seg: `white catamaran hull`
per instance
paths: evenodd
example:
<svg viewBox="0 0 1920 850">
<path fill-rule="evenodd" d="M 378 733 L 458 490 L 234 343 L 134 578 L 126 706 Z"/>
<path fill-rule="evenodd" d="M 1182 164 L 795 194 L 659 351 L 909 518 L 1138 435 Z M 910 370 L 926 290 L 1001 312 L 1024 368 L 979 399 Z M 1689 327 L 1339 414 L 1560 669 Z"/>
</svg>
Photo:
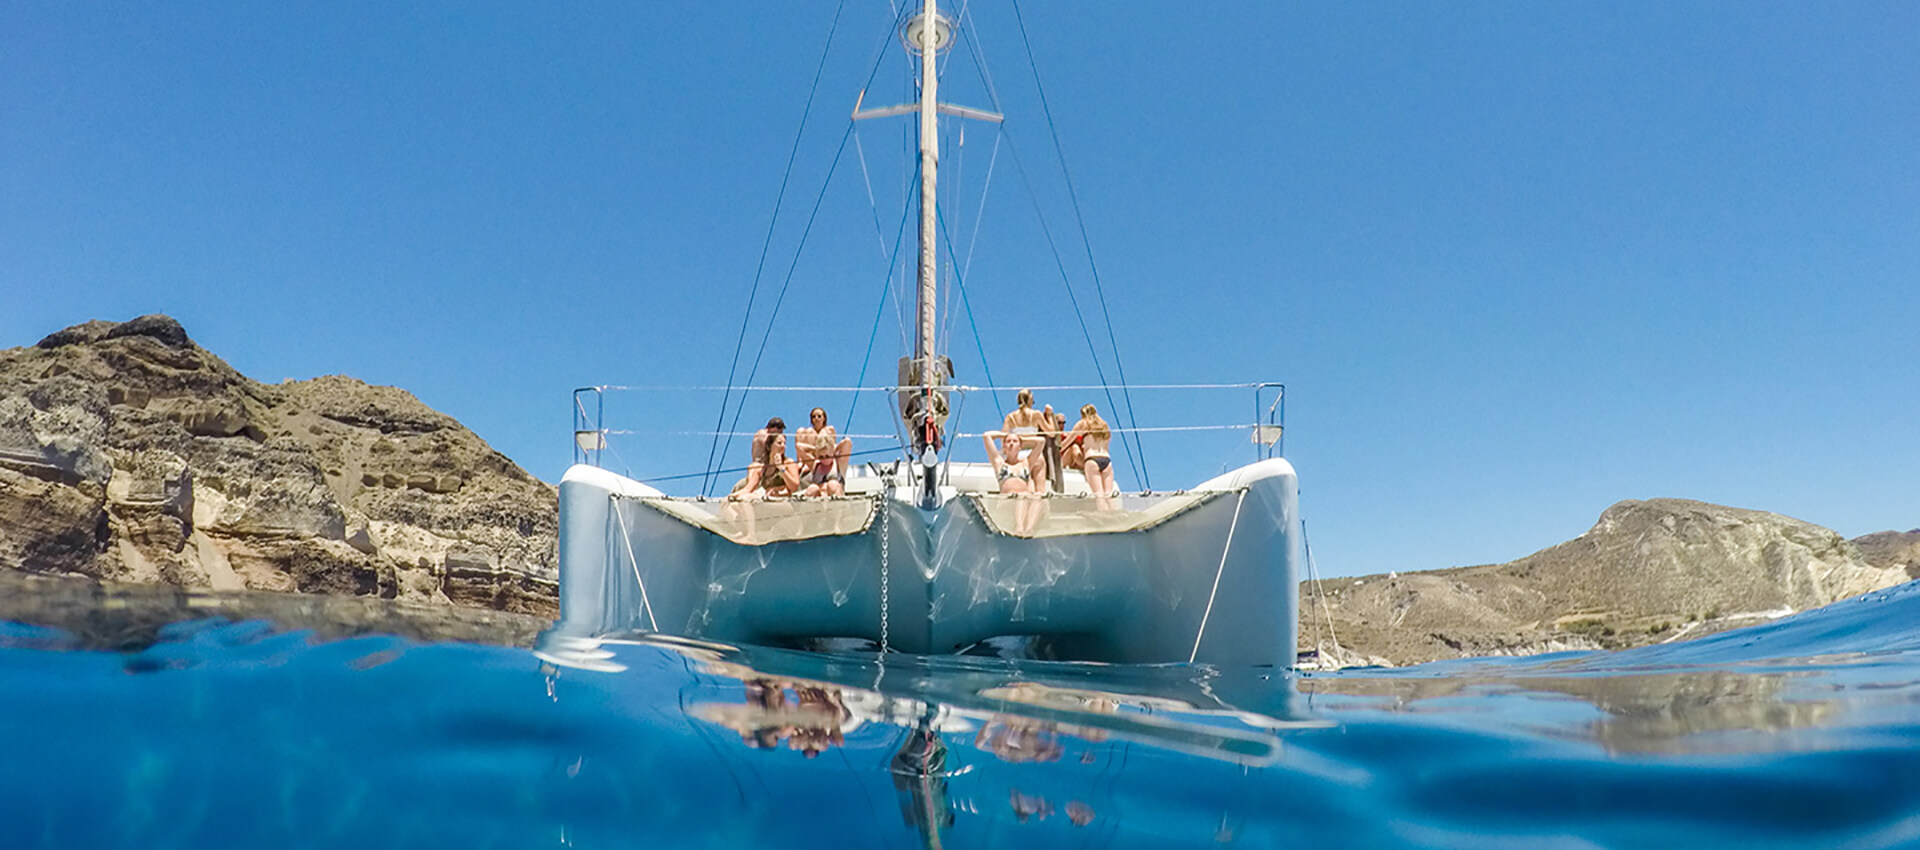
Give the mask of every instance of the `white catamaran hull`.
<svg viewBox="0 0 1920 850">
<path fill-rule="evenodd" d="M 640 630 L 730 643 L 779 644 L 812 638 L 862 638 L 910 653 L 945 654 L 994 636 L 1043 635 L 1061 658 L 1096 662 L 1291 666 L 1295 659 L 1299 549 L 1296 474 L 1287 460 L 1275 458 L 1248 465 L 1184 493 L 1100 500 L 1084 495 L 1035 499 L 952 491 L 937 510 L 916 507 L 911 486 L 835 499 L 732 502 L 668 498 L 649 486 L 597 467 L 575 465 L 560 483 L 561 620 L 553 636 L 590 639 Z"/>
</svg>

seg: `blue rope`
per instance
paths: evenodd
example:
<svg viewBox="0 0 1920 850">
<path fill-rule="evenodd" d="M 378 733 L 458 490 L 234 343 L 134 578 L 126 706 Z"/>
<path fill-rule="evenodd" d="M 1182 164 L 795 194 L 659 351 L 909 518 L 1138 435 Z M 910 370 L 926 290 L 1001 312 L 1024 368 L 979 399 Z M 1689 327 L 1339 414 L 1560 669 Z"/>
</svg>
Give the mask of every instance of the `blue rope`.
<svg viewBox="0 0 1920 850">
<path fill-rule="evenodd" d="M 955 282 L 976 343 L 976 349 L 980 357 L 984 375 L 988 386 L 997 386 L 993 380 L 979 332 L 956 257 L 953 253 L 952 238 L 947 238 L 946 247 Z M 989 393 L 996 409 L 996 414 L 1004 418 L 1004 411 L 997 394 Z M 943 216 L 936 211 L 936 220 L 943 234 L 947 230 Z"/>
<path fill-rule="evenodd" d="M 903 241 L 905 225 L 914 207 L 910 203 L 903 207 L 901 219 L 896 231 L 896 240 L 893 247 L 869 339 L 862 359 L 860 372 L 854 386 L 865 387 L 864 379 L 870 365 L 870 360 L 891 288 L 892 277 L 900 248 Z M 863 394 L 856 392 L 850 405 L 846 417 L 847 428 L 853 431 L 854 413 Z"/>
<path fill-rule="evenodd" d="M 810 90 L 789 156 L 763 243 L 732 358 L 727 382 L 728 390 L 724 393 L 715 425 L 716 433 L 726 417 L 728 401 L 737 371 L 755 301 L 777 221 L 793 171 L 793 167 L 830 49 L 834 39 L 845 1 L 841 0 L 836 8 L 827 39 L 818 62 Z M 711 443 L 705 469 L 712 470 L 719 441 L 718 435 Z M 710 491 L 713 477 L 709 474 L 702 482 L 702 493 Z"/>
</svg>

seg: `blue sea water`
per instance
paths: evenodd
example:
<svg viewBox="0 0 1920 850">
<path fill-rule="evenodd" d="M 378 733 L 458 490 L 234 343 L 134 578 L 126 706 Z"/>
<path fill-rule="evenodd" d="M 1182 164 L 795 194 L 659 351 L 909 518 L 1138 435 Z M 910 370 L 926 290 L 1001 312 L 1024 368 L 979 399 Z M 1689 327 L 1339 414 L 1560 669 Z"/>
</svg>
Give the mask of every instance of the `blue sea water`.
<svg viewBox="0 0 1920 850">
<path fill-rule="evenodd" d="M 608 644 L 589 669 L 552 664 L 528 650 L 374 637 L 326 642 L 259 623 L 197 622 L 170 626 L 162 641 L 136 654 L 78 650 L 67 634 L 16 624 L 0 627 L 1 848 L 402 847 L 1209 847 L 1213 846 L 1660 847 L 1920 847 L 1920 585 L 1910 584 L 1741 631 L 1635 650 L 1304 674 L 1178 666 L 1116 667 L 992 659 L 825 654 L 668 641 Z"/>
</svg>

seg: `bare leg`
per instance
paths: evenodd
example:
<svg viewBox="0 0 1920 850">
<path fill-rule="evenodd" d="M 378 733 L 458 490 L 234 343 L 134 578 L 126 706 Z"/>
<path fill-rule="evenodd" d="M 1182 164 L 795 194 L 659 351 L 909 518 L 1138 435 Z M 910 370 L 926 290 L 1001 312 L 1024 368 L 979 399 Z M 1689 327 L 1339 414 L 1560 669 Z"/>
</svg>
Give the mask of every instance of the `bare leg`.
<svg viewBox="0 0 1920 850">
<path fill-rule="evenodd" d="M 843 482 L 846 478 L 850 464 L 851 450 L 851 438 L 843 438 L 835 445 L 834 454 L 837 470 Z"/>
<path fill-rule="evenodd" d="M 1028 457 L 1027 462 L 1031 484 L 1030 491 L 1036 494 L 1046 492 L 1050 487 L 1049 483 L 1050 475 L 1044 449 L 1037 447 Z"/>
<path fill-rule="evenodd" d="M 1018 510 L 1017 523 L 1022 532 L 1031 533 L 1037 526 L 1043 504 L 1037 493 L 1030 492 L 1019 497 L 1021 501 Z"/>
<path fill-rule="evenodd" d="M 752 537 L 756 532 L 757 508 L 754 502 L 758 501 L 758 494 L 763 491 L 755 491 L 741 501 L 729 504 L 734 510 L 734 515 L 728 518 L 742 524 L 745 535 Z"/>
<path fill-rule="evenodd" d="M 1103 480 L 1103 474 L 1097 462 L 1093 459 L 1088 459 L 1082 469 L 1086 481 L 1095 496 L 1097 509 L 1102 511 L 1113 510 L 1113 505 L 1110 495 L 1111 490 Z"/>
</svg>

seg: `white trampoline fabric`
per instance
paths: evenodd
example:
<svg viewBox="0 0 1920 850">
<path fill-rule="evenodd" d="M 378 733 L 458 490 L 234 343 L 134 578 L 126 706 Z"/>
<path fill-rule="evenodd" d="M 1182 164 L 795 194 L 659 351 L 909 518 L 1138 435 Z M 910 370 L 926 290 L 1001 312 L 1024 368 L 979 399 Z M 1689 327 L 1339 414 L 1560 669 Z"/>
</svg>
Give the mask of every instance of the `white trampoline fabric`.
<svg viewBox="0 0 1920 850">
<path fill-rule="evenodd" d="M 1127 495 L 1108 500 L 1106 508 L 1093 496 L 1055 494 L 1039 498 L 991 494 L 971 494 L 967 496 L 993 533 L 1024 538 L 1048 538 L 1090 534 L 1118 533 L 1146 530 L 1202 504 L 1227 490 L 1159 495 Z M 1023 508 L 1028 512 L 1024 521 L 1021 516 Z"/>
</svg>

